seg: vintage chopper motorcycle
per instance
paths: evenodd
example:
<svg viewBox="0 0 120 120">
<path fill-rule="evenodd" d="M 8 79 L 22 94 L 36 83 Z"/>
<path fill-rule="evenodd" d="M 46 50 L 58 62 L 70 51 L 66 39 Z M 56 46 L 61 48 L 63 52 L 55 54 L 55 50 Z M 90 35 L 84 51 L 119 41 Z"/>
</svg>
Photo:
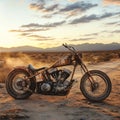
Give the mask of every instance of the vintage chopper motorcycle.
<svg viewBox="0 0 120 120">
<path fill-rule="evenodd" d="M 32 95 L 34 93 L 42 94 L 47 95 L 62 95 L 67 96 L 70 91 L 75 81 L 74 79 L 73 79 L 76 68 L 79 65 L 81 69 L 84 73 L 80 81 L 80 88 L 79 88 L 84 96 L 90 101 L 99 102 L 105 99 L 109 96 L 112 87 L 110 79 L 107 75 L 107 74 L 99 70 L 91 70 L 89 71 L 84 63 L 83 64 L 82 58 L 82 54 L 77 52 L 74 47 L 65 44 L 62 45 L 70 51 L 70 55 L 68 55 L 62 58 L 57 61 L 51 66 L 49 68 L 45 67 L 35 69 L 31 64 L 26 67 L 24 66 L 15 67 L 8 75 L 6 81 L 6 87 L 7 91 L 13 98 L 18 99 L 25 99 Z M 73 69 L 72 71 L 68 69 L 64 68 L 61 67 L 65 66 L 69 66 L 67 65 L 73 65 Z M 37 79 L 39 75 L 39 82 Z"/>
</svg>

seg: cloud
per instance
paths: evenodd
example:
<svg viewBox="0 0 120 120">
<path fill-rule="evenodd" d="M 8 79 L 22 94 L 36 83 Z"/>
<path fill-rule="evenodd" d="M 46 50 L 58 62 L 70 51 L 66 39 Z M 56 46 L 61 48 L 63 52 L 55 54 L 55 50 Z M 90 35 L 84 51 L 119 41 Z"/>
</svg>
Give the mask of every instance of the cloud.
<svg viewBox="0 0 120 120">
<path fill-rule="evenodd" d="M 32 3 L 28 6 L 32 9 L 43 9 L 46 2 L 44 1 L 46 0 L 34 0 L 34 3 Z"/>
<path fill-rule="evenodd" d="M 9 30 L 9 32 L 24 32 L 21 30 Z"/>
<path fill-rule="evenodd" d="M 101 20 L 109 17 L 113 17 L 112 16 L 120 14 L 120 12 L 116 12 L 118 13 L 106 13 L 100 16 L 98 16 L 94 14 L 87 16 L 86 15 L 79 18 L 77 18 L 73 20 L 72 20 L 70 24 L 74 24 L 83 23 L 88 23 L 92 21 Z"/>
<path fill-rule="evenodd" d="M 31 23 L 26 25 L 22 25 L 20 26 L 24 28 L 28 28 L 32 27 L 36 28 L 43 27 L 37 23 Z"/>
<path fill-rule="evenodd" d="M 54 4 L 50 6 L 48 6 L 45 10 L 45 12 L 48 12 L 53 11 L 58 8 L 59 5 L 58 4 Z"/>
<path fill-rule="evenodd" d="M 77 1 L 75 2 L 74 2 L 70 4 L 67 5 L 59 10 L 57 14 L 61 14 L 66 15 L 66 18 L 68 18 L 72 16 L 75 16 L 80 14 L 80 12 L 84 12 L 87 11 L 87 10 L 92 8 L 98 6 L 97 4 L 93 4 L 88 2 L 80 1 L 79 2 Z"/>
<path fill-rule="evenodd" d="M 9 32 L 13 32 L 20 33 L 18 35 L 22 37 L 25 37 L 31 39 L 29 40 L 39 41 L 54 40 L 54 38 L 48 36 L 46 37 L 47 36 L 34 35 L 35 32 L 45 31 L 50 29 L 51 28 L 56 27 L 65 23 L 67 21 L 59 21 L 61 22 L 48 23 L 44 24 L 32 23 L 24 25 L 22 25 L 21 24 L 20 29 L 13 30 L 9 30 Z"/>
<path fill-rule="evenodd" d="M 54 4 L 47 6 L 46 6 L 45 2 L 39 2 L 37 3 L 31 3 L 29 6 L 29 8 L 35 10 L 43 12 L 52 12 L 57 9 L 58 9 L 59 5 L 60 4 Z"/>
<path fill-rule="evenodd" d="M 106 23 L 106 25 L 115 25 L 119 22 L 109 22 L 111 23 Z"/>
<path fill-rule="evenodd" d="M 46 19 L 52 18 L 53 14 L 46 14 L 41 17 L 46 18 L 48 18 Z"/>
<path fill-rule="evenodd" d="M 54 40 L 54 38 L 47 36 L 42 36 L 34 34 L 28 33 L 22 33 L 18 35 L 26 38 L 29 38 L 29 40 L 38 41 L 43 41 Z"/>
<path fill-rule="evenodd" d="M 120 26 L 120 23 L 116 24 L 119 26 Z"/>
<path fill-rule="evenodd" d="M 111 33 L 120 34 L 120 30 L 111 30 L 113 31 L 107 30 L 105 30 L 100 33 L 104 33 L 111 34 Z"/>
<path fill-rule="evenodd" d="M 26 29 L 22 30 L 24 29 L 13 30 L 9 30 L 9 32 L 25 32 L 23 33 L 32 32 L 36 32 L 49 30 L 49 28 L 43 28 L 35 29 L 37 28 L 33 29 Z"/>
<path fill-rule="evenodd" d="M 47 0 L 45 3 L 45 1 L 43 2 L 39 1 L 35 3 L 31 3 L 29 6 L 30 9 L 34 10 L 39 11 L 43 14 L 45 14 L 41 16 L 45 18 L 50 18 L 55 15 L 67 15 L 67 18 L 73 16 L 74 16 L 80 13 L 80 12 L 87 11 L 87 10 L 97 6 L 99 5 L 95 4 L 94 4 L 87 2 L 75 0 L 68 0 L 69 2 L 69 4 L 64 7 L 63 6 L 60 2 L 58 2 L 56 3 L 55 1 L 51 0 L 51 3 L 53 4 L 48 5 Z"/>
<path fill-rule="evenodd" d="M 46 36 L 48 37 L 45 36 L 35 35 L 28 35 L 27 37 L 31 39 L 31 40 L 38 41 L 43 41 L 54 40 L 54 38 L 50 37 Z"/>
<path fill-rule="evenodd" d="M 61 9 L 60 12 L 66 12 L 78 9 L 78 10 L 83 11 L 85 11 L 93 7 L 96 7 L 97 5 L 98 4 L 86 3 L 82 1 L 80 2 L 76 2 L 72 4 L 68 5 L 64 8 Z"/>
<path fill-rule="evenodd" d="M 115 30 L 110 33 L 116 33 L 120 34 L 120 30 Z"/>
<path fill-rule="evenodd" d="M 100 33 L 92 33 L 90 34 L 86 34 L 83 36 L 96 36 Z"/>
<path fill-rule="evenodd" d="M 93 15 L 88 16 L 84 16 L 79 18 L 74 19 L 70 24 L 75 24 L 82 23 L 86 23 L 94 20 L 98 20 L 100 18 L 98 17 L 97 16 L 93 14 Z"/>
<path fill-rule="evenodd" d="M 20 33 L 22 34 L 18 34 L 21 36 L 27 36 L 31 33 Z"/>
<path fill-rule="evenodd" d="M 67 21 L 59 21 L 61 22 L 48 23 L 44 24 L 32 23 L 25 25 L 20 26 L 23 28 L 27 28 L 25 27 L 30 28 L 32 28 L 30 27 L 35 28 L 42 28 L 40 27 L 45 28 L 47 28 L 56 27 L 65 23 Z"/>
<path fill-rule="evenodd" d="M 92 37 L 88 37 L 90 38 L 84 38 L 74 39 L 68 40 L 71 41 L 87 41 L 95 38 Z"/>
<path fill-rule="evenodd" d="M 74 2 L 78 0 L 76 0 L 69 0 L 67 1 Z"/>
<path fill-rule="evenodd" d="M 30 30 L 24 31 L 26 30 L 10 30 L 10 32 L 17 32 L 21 34 L 17 34 L 22 37 L 29 38 L 29 40 L 39 41 L 43 41 L 54 40 L 54 38 L 47 36 L 43 36 L 32 34 L 34 33 Z M 28 32 L 29 31 L 31 32 Z"/>
<path fill-rule="evenodd" d="M 111 4 L 120 5 L 120 0 L 103 0 L 104 4 L 107 4 L 105 5 Z"/>
<path fill-rule="evenodd" d="M 40 10 L 44 9 L 44 6 L 45 5 L 41 4 L 32 3 L 29 5 L 30 9 L 36 10 Z"/>
<path fill-rule="evenodd" d="M 50 29 L 48 28 L 38 28 L 37 24 L 32 24 L 34 23 L 27 25 L 25 25 L 21 26 L 21 29 L 15 30 L 9 30 L 9 32 L 13 32 L 20 33 L 18 35 L 25 38 L 29 38 L 29 40 L 40 41 L 45 41 L 48 40 L 46 41 L 50 40 L 54 40 L 54 38 L 47 36 L 42 36 L 34 34 L 33 33 L 41 31 L 45 31 Z"/>
</svg>

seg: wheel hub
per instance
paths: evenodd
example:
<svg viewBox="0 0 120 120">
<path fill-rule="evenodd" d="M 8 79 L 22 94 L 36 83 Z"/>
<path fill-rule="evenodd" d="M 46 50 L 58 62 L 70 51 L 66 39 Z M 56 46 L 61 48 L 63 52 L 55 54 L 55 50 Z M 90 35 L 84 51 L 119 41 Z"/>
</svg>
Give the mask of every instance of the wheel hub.
<svg viewBox="0 0 120 120">
<path fill-rule="evenodd" d="M 25 80 L 21 78 L 17 78 L 15 83 L 15 87 L 20 90 L 21 90 L 25 87 L 27 86 L 26 81 Z"/>
<path fill-rule="evenodd" d="M 99 86 L 98 82 L 95 82 L 92 86 L 92 91 L 98 90 L 97 89 Z"/>
</svg>

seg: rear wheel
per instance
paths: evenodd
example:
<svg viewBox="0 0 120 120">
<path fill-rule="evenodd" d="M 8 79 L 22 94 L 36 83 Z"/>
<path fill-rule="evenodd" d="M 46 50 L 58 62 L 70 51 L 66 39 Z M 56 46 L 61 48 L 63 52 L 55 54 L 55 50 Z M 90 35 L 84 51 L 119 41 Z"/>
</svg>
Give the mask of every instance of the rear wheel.
<svg viewBox="0 0 120 120">
<path fill-rule="evenodd" d="M 90 72 L 89 70 L 90 76 L 88 73 L 84 73 L 86 74 L 82 77 L 81 81 L 80 88 L 83 94 L 88 100 L 92 101 L 99 102 L 107 98 L 109 95 L 111 91 L 111 87 L 112 88 L 110 79 L 104 72 L 97 70 L 91 70 Z M 92 85 L 90 81 L 91 77 L 91 75 L 94 81 Z"/>
<path fill-rule="evenodd" d="M 8 76 L 6 82 L 6 87 L 7 91 L 13 98 L 18 99 L 25 99 L 32 95 L 33 91 L 34 92 L 36 85 L 36 83 L 34 79 L 33 78 L 31 79 L 25 79 L 27 78 L 31 75 L 25 70 L 21 69 L 16 69 L 12 71 L 11 71 Z"/>
</svg>

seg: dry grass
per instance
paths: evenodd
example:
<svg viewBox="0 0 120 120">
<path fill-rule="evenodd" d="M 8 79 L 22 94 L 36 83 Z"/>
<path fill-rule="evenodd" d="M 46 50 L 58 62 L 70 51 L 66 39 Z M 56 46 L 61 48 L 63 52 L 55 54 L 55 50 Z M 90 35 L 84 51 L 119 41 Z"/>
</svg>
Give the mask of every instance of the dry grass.
<svg viewBox="0 0 120 120">
<path fill-rule="evenodd" d="M 120 50 L 115 50 L 117 51 L 101 51 L 87 52 L 83 53 L 84 56 L 83 59 L 84 60 L 88 62 L 94 63 L 93 62 L 95 63 L 104 62 L 105 62 L 115 59 L 119 59 L 120 57 Z"/>
<path fill-rule="evenodd" d="M 0 53 L 0 82 L 4 82 L 6 78 L 7 75 L 11 69 L 15 66 L 27 66 L 29 64 L 33 64 L 33 66 L 38 67 L 40 67 L 52 64 L 53 63 L 57 60 L 66 55 L 70 53 L 64 52 L 50 52 L 40 53 L 36 52 L 26 53 L 28 52 L 24 53 L 18 52 L 16 53 Z M 104 51 L 100 52 L 102 51 L 92 52 L 83 52 L 83 60 L 90 63 L 91 64 L 100 62 L 104 62 L 109 61 L 115 59 L 120 59 L 120 50 L 116 50 L 118 51 Z"/>
</svg>

